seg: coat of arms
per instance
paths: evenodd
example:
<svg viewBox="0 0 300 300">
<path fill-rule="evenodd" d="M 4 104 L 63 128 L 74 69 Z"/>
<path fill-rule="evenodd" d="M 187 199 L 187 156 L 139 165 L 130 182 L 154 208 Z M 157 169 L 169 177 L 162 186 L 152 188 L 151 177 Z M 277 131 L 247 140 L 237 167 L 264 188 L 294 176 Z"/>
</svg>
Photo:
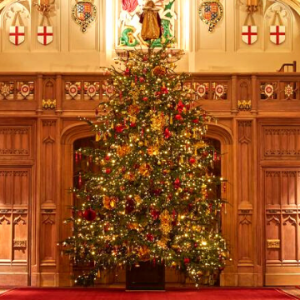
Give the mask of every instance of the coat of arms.
<svg viewBox="0 0 300 300">
<path fill-rule="evenodd" d="M 76 4 L 73 9 L 72 14 L 74 19 L 76 23 L 80 25 L 81 27 L 82 32 L 85 32 L 87 28 L 91 23 L 95 21 L 97 12 L 97 7 L 93 4 L 94 0 L 86 0 L 84 1 L 80 0 L 76 0 Z"/>
<path fill-rule="evenodd" d="M 224 10 L 222 5 L 218 0 L 216 1 L 209 0 L 201 3 L 199 10 L 199 15 L 201 20 L 205 23 L 209 25 L 209 31 L 212 32 L 217 23 L 222 19 Z"/>
</svg>

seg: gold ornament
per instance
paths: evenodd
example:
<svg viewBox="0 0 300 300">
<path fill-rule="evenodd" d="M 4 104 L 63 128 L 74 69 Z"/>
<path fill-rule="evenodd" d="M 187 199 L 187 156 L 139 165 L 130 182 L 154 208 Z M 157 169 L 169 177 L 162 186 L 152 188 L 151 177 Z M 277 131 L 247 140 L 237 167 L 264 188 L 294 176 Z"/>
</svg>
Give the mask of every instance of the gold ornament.
<svg viewBox="0 0 300 300">
<path fill-rule="evenodd" d="M 135 194 L 134 199 L 138 206 L 139 205 L 142 203 L 142 200 L 140 196 L 138 195 L 136 195 Z"/>
<path fill-rule="evenodd" d="M 139 113 L 140 109 L 141 108 L 137 105 L 133 105 L 135 104 L 131 105 L 128 107 L 128 112 L 130 116 L 135 116 Z"/>
<path fill-rule="evenodd" d="M 166 68 L 161 66 L 156 66 L 152 71 L 152 75 L 155 76 L 164 76 L 166 73 Z"/>
<path fill-rule="evenodd" d="M 151 126 L 152 130 L 157 131 L 163 131 L 163 130 L 165 126 L 166 120 L 164 115 L 163 113 L 159 115 L 153 115 L 151 119 L 152 123 Z"/>
<path fill-rule="evenodd" d="M 171 220 L 170 216 L 169 211 L 165 210 L 160 216 L 160 222 L 161 220 L 160 228 L 163 234 L 164 235 L 168 235 L 171 230 L 171 226 L 170 221 Z"/>
<path fill-rule="evenodd" d="M 140 260 L 143 261 L 148 261 L 150 258 L 150 249 L 145 245 L 144 245 L 140 247 L 138 251 L 138 255 Z"/>
<path fill-rule="evenodd" d="M 151 146 L 147 149 L 147 153 L 151 156 L 155 156 L 159 154 L 159 147 L 157 146 Z"/>
<path fill-rule="evenodd" d="M 168 248 L 166 244 L 167 244 L 168 240 L 166 237 L 162 237 L 162 239 L 158 241 L 157 242 L 157 246 L 163 249 L 167 249 Z"/>
<path fill-rule="evenodd" d="M 123 157 L 130 153 L 131 151 L 131 150 L 130 146 L 126 145 L 122 146 L 121 146 L 117 148 L 117 154 L 119 157 Z"/>
<path fill-rule="evenodd" d="M 124 177 L 124 179 L 131 181 L 135 181 L 135 174 L 130 172 L 126 173 L 123 177 Z"/>
<path fill-rule="evenodd" d="M 116 206 L 117 198 L 115 197 L 104 196 L 103 199 L 103 204 L 106 209 L 111 210 L 115 208 Z"/>
<path fill-rule="evenodd" d="M 144 163 L 140 166 L 139 171 L 139 172 L 142 176 L 146 177 L 149 177 L 153 169 L 150 164 Z"/>
<path fill-rule="evenodd" d="M 137 223 L 129 223 L 127 226 L 129 230 L 136 230 L 139 226 L 139 224 Z"/>
</svg>

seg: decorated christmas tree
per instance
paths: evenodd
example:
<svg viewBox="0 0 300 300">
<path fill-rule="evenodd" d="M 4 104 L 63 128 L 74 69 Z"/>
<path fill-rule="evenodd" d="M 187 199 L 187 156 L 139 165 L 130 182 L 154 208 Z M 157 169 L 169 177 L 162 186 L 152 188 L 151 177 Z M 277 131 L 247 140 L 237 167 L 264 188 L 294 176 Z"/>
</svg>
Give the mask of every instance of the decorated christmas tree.
<svg viewBox="0 0 300 300">
<path fill-rule="evenodd" d="M 64 250 L 75 264 L 90 264 L 90 270 L 75 280 L 80 285 L 91 285 L 103 270 L 111 270 L 115 272 L 127 266 L 136 266 L 142 261 L 149 261 L 153 264 L 162 264 L 182 272 L 198 285 L 203 283 L 203 278 L 216 276 L 224 266 L 227 256 L 226 243 L 220 232 L 221 209 L 223 202 L 217 195 L 217 186 L 223 181 L 211 173 L 212 164 L 221 157 L 212 146 L 207 143 L 205 138 L 207 127 L 206 122 L 212 121 L 212 117 L 199 107 L 191 90 L 187 89 L 184 83 L 190 77 L 186 74 L 175 73 L 176 62 L 184 53 L 169 50 L 165 45 L 162 49 L 137 50 L 131 51 L 116 60 L 116 67 L 111 68 L 106 90 L 107 101 L 100 104 L 96 111 L 96 121 L 84 120 L 89 123 L 96 137 L 94 147 L 78 149 L 75 154 L 77 162 L 85 161 L 89 166 L 77 175 L 73 192 L 77 203 L 73 208 L 73 217 L 67 221 L 72 222 L 74 227 L 73 235 L 63 242 Z"/>
</svg>

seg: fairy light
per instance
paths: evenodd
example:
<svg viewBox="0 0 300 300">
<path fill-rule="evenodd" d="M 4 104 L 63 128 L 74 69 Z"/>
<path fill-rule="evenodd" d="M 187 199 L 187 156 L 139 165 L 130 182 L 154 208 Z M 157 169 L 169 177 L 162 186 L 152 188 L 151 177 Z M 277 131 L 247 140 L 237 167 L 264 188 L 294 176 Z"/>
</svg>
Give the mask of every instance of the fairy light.
<svg viewBox="0 0 300 300">
<path fill-rule="evenodd" d="M 228 256 L 226 244 L 220 233 L 215 233 L 222 204 L 221 199 L 210 199 L 216 185 L 223 180 L 208 174 L 215 149 L 204 142 L 202 136 L 206 131 L 204 122 L 208 114 L 198 108 L 191 109 L 191 99 L 181 87 L 188 76 L 183 74 L 174 76 L 171 59 L 179 59 L 181 55 L 173 52 L 150 50 L 150 55 L 146 52 L 135 50 L 129 56 L 129 60 L 116 59 L 116 68 L 110 70 L 111 75 L 106 85 L 114 88 L 113 93 L 107 94 L 108 101 L 99 105 L 96 123 L 85 119 L 91 126 L 92 131 L 101 133 L 94 149 L 82 148 L 76 151 L 78 167 L 86 163 L 86 170 L 81 170 L 82 186 L 72 188 L 77 204 L 73 209 L 72 218 L 67 221 L 74 224 L 74 233 L 63 244 L 64 251 L 77 263 L 95 263 L 90 273 L 80 275 L 77 279 L 78 284 L 92 284 L 99 270 L 120 268 L 127 264 L 137 266 L 141 260 L 147 260 L 188 273 L 198 286 L 202 279 L 213 274 L 223 267 Z"/>
</svg>

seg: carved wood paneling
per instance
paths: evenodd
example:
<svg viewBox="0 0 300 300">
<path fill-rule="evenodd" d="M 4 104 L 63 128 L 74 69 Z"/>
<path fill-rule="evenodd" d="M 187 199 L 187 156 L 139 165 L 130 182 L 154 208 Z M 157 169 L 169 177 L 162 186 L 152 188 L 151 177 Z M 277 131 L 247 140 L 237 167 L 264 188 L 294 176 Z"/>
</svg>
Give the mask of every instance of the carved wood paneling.
<svg viewBox="0 0 300 300">
<path fill-rule="evenodd" d="M 21 170 L 10 170 L 0 169 L 0 204 L 7 205 L 11 204 L 12 205 L 28 205 L 30 195 L 29 191 L 30 185 L 29 170 L 19 169 Z"/>
<path fill-rule="evenodd" d="M 9 215 L 0 215 L 0 262 L 3 261 L 10 261 L 11 259 L 11 244 L 12 234 L 11 236 L 12 231 L 11 216 Z"/>
<path fill-rule="evenodd" d="M 28 234 L 27 232 L 28 228 L 27 223 L 27 219 L 28 219 L 27 215 L 16 215 L 15 217 L 14 215 L 13 226 L 14 226 L 13 231 L 13 261 L 27 261 L 27 250 L 28 252 L 27 245 Z"/>
<path fill-rule="evenodd" d="M 238 121 L 238 140 L 239 144 L 238 146 L 239 168 L 239 203 L 252 203 L 251 194 L 251 189 L 250 185 L 251 185 L 252 160 L 253 156 L 251 150 L 252 152 L 252 121 Z"/>
<path fill-rule="evenodd" d="M 244 214 L 242 213 L 239 217 L 239 248 L 238 246 L 239 252 L 239 264 L 249 264 L 253 263 L 253 243 L 252 222 L 252 215 L 248 214 Z"/>
<path fill-rule="evenodd" d="M 57 163 L 56 142 L 56 120 L 42 120 L 43 128 L 42 150 L 41 155 L 42 159 L 41 174 L 41 201 L 42 205 L 45 204 L 52 204 L 56 203 L 56 176 L 57 168 L 56 161 Z"/>
<path fill-rule="evenodd" d="M 51 214 L 47 214 L 42 216 L 42 232 L 41 253 L 41 263 L 55 263 L 56 247 L 57 242 L 55 233 L 56 229 L 55 222 L 55 215 Z"/>
<path fill-rule="evenodd" d="M 31 143 L 32 134 L 31 127 L 27 126 L 0 126 L 0 158 L 4 156 L 13 157 L 26 157 L 30 156 L 31 147 Z"/>
<path fill-rule="evenodd" d="M 275 169 L 267 169 L 264 173 L 264 184 L 266 212 L 266 264 L 280 264 L 284 263 L 287 268 L 289 264 L 293 264 L 299 260 L 299 248 L 298 246 L 300 241 L 299 236 L 299 216 L 300 212 L 299 207 L 300 169 L 284 168 L 279 168 Z M 267 240 L 280 240 L 280 248 L 267 248 Z"/>
<path fill-rule="evenodd" d="M 262 159 L 272 159 L 276 158 L 285 159 L 290 159 L 294 160 L 300 158 L 300 126 L 263 126 L 263 136 L 262 140 L 263 144 L 263 148 Z"/>
</svg>

